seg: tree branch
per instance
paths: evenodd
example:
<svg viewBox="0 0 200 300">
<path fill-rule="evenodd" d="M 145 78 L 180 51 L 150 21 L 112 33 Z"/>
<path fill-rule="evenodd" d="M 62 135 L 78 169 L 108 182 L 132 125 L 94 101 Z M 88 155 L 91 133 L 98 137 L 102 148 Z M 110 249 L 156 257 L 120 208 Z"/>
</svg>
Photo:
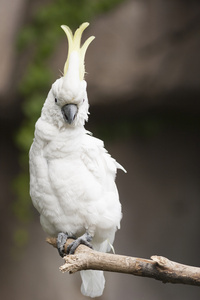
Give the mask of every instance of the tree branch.
<svg viewBox="0 0 200 300">
<path fill-rule="evenodd" d="M 65 272 L 74 273 L 81 270 L 85 270 L 89 269 L 123 273 L 152 278 L 159 280 L 165 283 L 177 283 L 200 286 L 200 268 L 181 264 L 171 261 L 165 257 L 159 256 L 152 256 L 151 259 L 145 259 L 113 254 L 107 253 L 98 252 L 91 249 L 81 244 L 76 250 L 74 255 L 68 255 L 64 257 L 65 264 L 60 267 L 61 272 Z M 55 247 L 57 247 L 56 238 L 47 238 L 46 241 Z M 66 253 L 67 246 L 74 240 L 72 239 L 68 239 L 64 249 Z"/>
</svg>

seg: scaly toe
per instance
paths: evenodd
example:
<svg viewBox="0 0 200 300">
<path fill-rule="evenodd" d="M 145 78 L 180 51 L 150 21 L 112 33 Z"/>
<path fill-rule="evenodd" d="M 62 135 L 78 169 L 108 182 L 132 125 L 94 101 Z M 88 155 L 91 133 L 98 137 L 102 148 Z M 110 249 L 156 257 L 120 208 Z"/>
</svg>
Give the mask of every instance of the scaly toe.
<svg viewBox="0 0 200 300">
<path fill-rule="evenodd" d="M 65 250 L 65 244 L 68 238 L 71 238 L 76 239 L 76 238 L 73 234 L 69 234 L 61 232 L 60 232 L 57 237 L 57 248 L 59 253 L 61 257 L 64 257 L 66 255 Z"/>
<path fill-rule="evenodd" d="M 61 257 L 64 257 L 65 254 L 64 249 L 66 241 L 67 241 L 68 235 L 62 232 L 60 232 L 57 237 L 57 248 L 59 253 Z"/>
<path fill-rule="evenodd" d="M 93 239 L 92 238 L 88 233 L 85 233 L 85 234 L 78 238 L 67 247 L 67 254 L 74 254 L 77 248 L 80 244 L 82 244 L 92 249 L 93 249 L 92 244 L 89 242 Z"/>
</svg>

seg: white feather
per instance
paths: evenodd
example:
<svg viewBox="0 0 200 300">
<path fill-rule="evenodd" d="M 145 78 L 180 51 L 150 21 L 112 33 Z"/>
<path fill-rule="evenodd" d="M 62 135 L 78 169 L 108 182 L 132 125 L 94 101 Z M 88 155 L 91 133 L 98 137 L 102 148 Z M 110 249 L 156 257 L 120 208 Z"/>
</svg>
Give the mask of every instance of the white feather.
<svg viewBox="0 0 200 300">
<path fill-rule="evenodd" d="M 83 295 L 88 296 L 92 298 L 101 296 L 104 289 L 105 284 L 105 280 L 104 276 L 103 271 L 85 270 L 87 271 L 80 271 L 81 278 L 82 280 L 81 291 Z"/>
</svg>

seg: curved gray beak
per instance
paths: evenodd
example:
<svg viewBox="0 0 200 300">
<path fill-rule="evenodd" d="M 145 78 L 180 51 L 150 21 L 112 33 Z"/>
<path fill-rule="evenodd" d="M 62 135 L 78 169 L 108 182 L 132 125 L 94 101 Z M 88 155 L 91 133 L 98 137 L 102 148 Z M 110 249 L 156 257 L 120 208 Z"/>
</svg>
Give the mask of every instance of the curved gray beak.
<svg viewBox="0 0 200 300">
<path fill-rule="evenodd" d="M 78 110 L 77 105 L 73 104 L 67 104 L 63 106 L 61 110 L 65 121 L 69 124 L 71 124 L 75 118 L 77 111 Z"/>
</svg>

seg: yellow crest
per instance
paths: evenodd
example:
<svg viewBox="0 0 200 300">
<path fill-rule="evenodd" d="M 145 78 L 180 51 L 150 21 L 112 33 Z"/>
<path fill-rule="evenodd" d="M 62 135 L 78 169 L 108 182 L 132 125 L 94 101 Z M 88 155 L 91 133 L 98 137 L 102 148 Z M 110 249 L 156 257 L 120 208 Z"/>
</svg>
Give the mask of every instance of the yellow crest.
<svg viewBox="0 0 200 300">
<path fill-rule="evenodd" d="M 83 80 L 84 78 L 85 70 L 85 66 L 84 62 L 85 56 L 86 51 L 89 45 L 95 37 L 93 36 L 89 37 L 84 43 L 81 47 L 81 39 L 83 31 L 89 26 L 89 23 L 85 22 L 76 30 L 74 35 L 69 27 L 65 25 L 62 25 L 61 27 L 64 31 L 66 34 L 68 41 L 68 54 L 67 59 L 64 66 L 64 75 L 66 75 L 68 69 L 69 63 L 69 59 L 72 52 L 74 51 L 78 52 L 79 56 L 79 72 L 80 80 Z"/>
</svg>

